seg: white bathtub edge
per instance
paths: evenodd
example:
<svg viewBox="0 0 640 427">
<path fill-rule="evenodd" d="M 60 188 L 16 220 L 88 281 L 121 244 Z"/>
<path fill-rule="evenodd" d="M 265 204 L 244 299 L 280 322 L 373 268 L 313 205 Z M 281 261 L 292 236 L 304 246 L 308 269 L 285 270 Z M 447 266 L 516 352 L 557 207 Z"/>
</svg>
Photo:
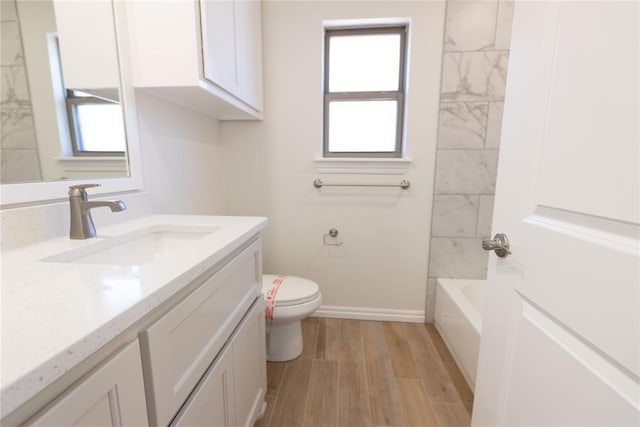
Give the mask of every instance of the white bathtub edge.
<svg viewBox="0 0 640 427">
<path fill-rule="evenodd" d="M 467 295 L 464 291 L 467 286 L 486 286 L 486 280 L 437 279 L 436 285 L 435 302 L 434 324 L 471 389 L 475 390 L 475 380 L 481 335 L 482 321 L 482 315 L 476 306 L 469 300 Z"/>
<path fill-rule="evenodd" d="M 448 340 L 442 330 L 439 324 L 434 322 L 434 325 L 441 337 L 446 346 L 455 362 L 458 367 L 471 391 L 474 392 L 475 386 L 475 381 L 471 379 L 469 375 L 464 368 L 462 370 L 462 363 L 451 346 Z"/>
</svg>

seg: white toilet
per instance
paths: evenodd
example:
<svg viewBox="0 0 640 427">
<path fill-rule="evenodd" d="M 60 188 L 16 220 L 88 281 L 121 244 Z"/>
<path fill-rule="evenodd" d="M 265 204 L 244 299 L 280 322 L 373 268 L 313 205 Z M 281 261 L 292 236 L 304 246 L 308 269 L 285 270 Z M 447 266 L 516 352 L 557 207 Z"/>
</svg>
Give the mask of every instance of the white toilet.
<svg viewBox="0 0 640 427">
<path fill-rule="evenodd" d="M 301 320 L 309 316 L 321 305 L 322 297 L 318 285 L 314 282 L 300 277 L 280 275 L 272 275 L 264 274 L 263 279 L 263 291 L 265 302 L 267 357 L 267 361 L 278 362 L 288 361 L 296 358 L 302 353 L 303 345 Z"/>
</svg>

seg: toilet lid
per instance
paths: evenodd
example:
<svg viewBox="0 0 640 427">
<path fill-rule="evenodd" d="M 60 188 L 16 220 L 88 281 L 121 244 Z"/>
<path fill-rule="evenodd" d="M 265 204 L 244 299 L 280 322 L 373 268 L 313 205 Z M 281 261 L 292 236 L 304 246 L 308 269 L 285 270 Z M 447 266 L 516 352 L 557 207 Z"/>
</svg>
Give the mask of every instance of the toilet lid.
<svg viewBox="0 0 640 427">
<path fill-rule="evenodd" d="M 265 299 L 269 299 L 273 295 L 275 302 L 275 306 L 285 306 L 302 304 L 317 298 L 320 292 L 317 284 L 310 280 L 294 276 L 278 275 L 273 275 L 265 274 L 263 277 L 263 285 L 262 289 Z"/>
</svg>

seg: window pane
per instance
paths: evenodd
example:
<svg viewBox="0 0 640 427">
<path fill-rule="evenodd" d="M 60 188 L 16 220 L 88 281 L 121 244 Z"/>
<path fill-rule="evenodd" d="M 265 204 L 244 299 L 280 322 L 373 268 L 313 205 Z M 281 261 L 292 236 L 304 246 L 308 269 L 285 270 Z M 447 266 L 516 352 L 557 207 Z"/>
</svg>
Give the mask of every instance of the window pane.
<svg viewBox="0 0 640 427">
<path fill-rule="evenodd" d="M 399 83 L 400 45 L 401 38 L 399 34 L 380 34 L 376 35 L 340 36 L 332 36 L 329 40 L 329 92 L 366 91 L 397 91 Z"/>
<path fill-rule="evenodd" d="M 385 100 L 383 101 L 334 101 L 329 104 L 329 152 L 394 152 L 396 143 L 397 101 L 393 100 Z"/>
<path fill-rule="evenodd" d="M 83 151 L 125 151 L 126 147 L 125 136 L 121 106 L 116 104 L 79 104 L 75 106 L 81 143 L 82 147 L 78 147 Z"/>
</svg>

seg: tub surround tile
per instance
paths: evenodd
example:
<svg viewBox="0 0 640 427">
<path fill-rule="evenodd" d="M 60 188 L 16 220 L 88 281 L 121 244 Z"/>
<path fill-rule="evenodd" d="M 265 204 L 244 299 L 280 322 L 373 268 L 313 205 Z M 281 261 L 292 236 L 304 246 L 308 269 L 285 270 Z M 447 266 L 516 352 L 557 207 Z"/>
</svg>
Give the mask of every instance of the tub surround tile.
<svg viewBox="0 0 640 427">
<path fill-rule="evenodd" d="M 484 102 L 479 103 L 475 102 L 468 103 L 450 102 L 448 103 L 441 103 L 439 115 L 438 144 L 438 149 L 456 149 L 469 148 L 478 149 L 484 147 L 487 128 L 487 122 L 489 107 L 488 103 Z"/>
<path fill-rule="evenodd" d="M 432 321 L 434 314 L 436 278 L 485 279 L 489 254 L 481 249 L 481 239 L 491 237 L 493 206 L 501 133 L 503 109 L 509 53 L 514 0 L 448 0 L 444 42 L 435 182 L 427 288 L 426 319 Z M 458 408 L 441 407 L 439 416 L 444 423 L 447 418 L 455 418 Z M 470 409 L 470 402 L 465 401 L 466 409 Z"/>
<path fill-rule="evenodd" d="M 435 195 L 433 209 L 432 236 L 449 237 L 476 237 L 476 226 L 478 215 L 478 196 L 466 195 Z"/>
<path fill-rule="evenodd" d="M 494 202 L 494 196 L 479 196 L 478 222 L 477 227 L 477 237 L 482 238 L 491 238 L 491 232 L 493 212 Z"/>
<path fill-rule="evenodd" d="M 14 0 L 2 0 L 0 3 L 0 21 L 3 22 L 17 21 L 17 16 L 15 4 Z"/>
<path fill-rule="evenodd" d="M 1 132 L 1 145 L 3 149 L 36 149 L 36 138 L 31 108 L 21 109 L 2 109 L 0 114 L 2 127 Z"/>
<path fill-rule="evenodd" d="M 486 278 L 486 274 L 488 261 L 488 252 L 483 250 L 481 246 L 481 239 L 471 238 L 460 238 L 432 237 L 431 242 L 431 253 L 429 270 L 429 274 L 434 277 L 465 279 L 482 279 Z"/>
<path fill-rule="evenodd" d="M 18 107 L 30 106 L 30 98 L 26 73 L 26 68 L 23 66 L 1 66 L 2 83 L 0 101 L 3 106 L 10 105 L 14 105 Z"/>
<path fill-rule="evenodd" d="M 486 135 L 485 148 L 492 149 L 498 149 L 500 145 L 503 112 L 504 102 L 491 102 L 488 106 L 487 130 Z"/>
<path fill-rule="evenodd" d="M 498 154 L 498 150 L 439 150 L 437 156 L 437 162 L 435 194 L 494 194 L 496 178 Z"/>
<path fill-rule="evenodd" d="M 452 52 L 443 54 L 443 76 L 441 90 L 441 101 L 484 101 L 503 100 L 504 96 L 508 61 L 508 51 L 478 51 L 474 52 Z"/>
<path fill-rule="evenodd" d="M 444 50 L 446 51 L 472 51 L 493 49 L 496 33 L 495 31 L 498 6 L 498 0 L 491 1 L 449 1 L 447 7 L 447 13 Z"/>
<path fill-rule="evenodd" d="M 512 0 L 500 0 L 498 8 L 495 39 L 495 50 L 508 49 L 510 48 L 514 1 Z"/>
<path fill-rule="evenodd" d="M 1 26 L 1 42 L 0 46 L 1 50 L 0 63 L 4 66 L 24 65 L 24 61 L 22 47 L 18 22 L 2 22 Z"/>
<path fill-rule="evenodd" d="M 39 162 L 37 150 L 33 149 L 3 149 L 1 163 L 1 178 L 2 182 L 27 182 L 41 179 Z"/>
</svg>

